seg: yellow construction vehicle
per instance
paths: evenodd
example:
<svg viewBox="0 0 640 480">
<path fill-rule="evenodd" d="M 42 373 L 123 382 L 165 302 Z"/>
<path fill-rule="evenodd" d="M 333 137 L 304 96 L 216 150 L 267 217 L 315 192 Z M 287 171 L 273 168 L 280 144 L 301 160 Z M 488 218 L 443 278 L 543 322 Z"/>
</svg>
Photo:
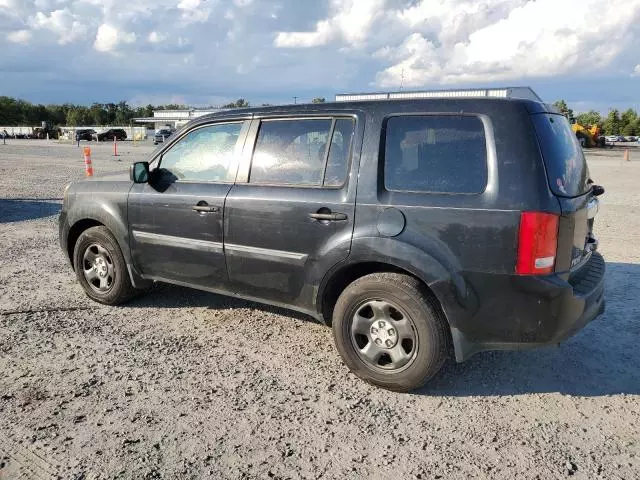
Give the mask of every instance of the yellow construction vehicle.
<svg viewBox="0 0 640 480">
<path fill-rule="evenodd" d="M 571 126 L 573 131 L 583 147 L 588 148 L 595 148 L 593 147 L 603 148 L 606 142 L 601 130 L 598 125 L 585 126 L 574 121 Z"/>
</svg>

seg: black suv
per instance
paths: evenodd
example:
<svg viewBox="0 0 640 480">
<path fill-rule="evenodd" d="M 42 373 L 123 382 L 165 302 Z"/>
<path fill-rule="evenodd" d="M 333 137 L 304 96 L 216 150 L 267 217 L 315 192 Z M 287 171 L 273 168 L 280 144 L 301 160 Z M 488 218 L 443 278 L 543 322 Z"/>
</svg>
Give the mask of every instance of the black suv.
<svg viewBox="0 0 640 480">
<path fill-rule="evenodd" d="M 347 102 L 255 108 L 221 112 L 196 119 L 177 132 L 146 162 L 132 164 L 129 176 L 112 176 L 75 182 L 66 189 L 60 221 L 60 243 L 88 297 L 105 304 L 120 304 L 157 280 L 301 310 L 332 327 L 337 348 L 347 366 L 365 381 L 403 392 L 423 384 L 438 371 L 451 350 L 459 362 L 482 350 L 530 348 L 562 342 L 604 311 L 604 262 L 592 230 L 602 188 L 591 183 L 585 158 L 566 118 L 539 100 L 508 98 L 451 98 L 368 100 L 366 95 Z"/>
<path fill-rule="evenodd" d="M 76 130 L 75 135 L 76 141 L 79 140 L 84 140 L 91 141 L 95 138 L 96 134 L 96 131 L 92 129 L 80 129 Z"/>
<path fill-rule="evenodd" d="M 103 132 L 97 134 L 97 141 L 113 141 L 115 137 L 115 139 L 119 141 L 127 140 L 127 135 L 124 129 L 110 129 Z"/>
</svg>

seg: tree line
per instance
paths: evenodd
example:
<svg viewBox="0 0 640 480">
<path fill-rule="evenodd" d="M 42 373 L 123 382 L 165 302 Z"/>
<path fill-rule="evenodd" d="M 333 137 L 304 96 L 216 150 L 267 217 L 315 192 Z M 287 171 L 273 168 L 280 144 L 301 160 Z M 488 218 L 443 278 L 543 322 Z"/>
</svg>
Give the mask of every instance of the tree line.
<svg viewBox="0 0 640 480">
<path fill-rule="evenodd" d="M 190 109 L 185 105 L 174 104 L 160 105 L 151 105 L 132 107 L 125 100 L 117 103 L 94 103 L 90 106 L 67 103 L 63 104 L 34 104 L 27 101 L 5 96 L 0 96 L 0 126 L 38 126 L 44 121 L 49 122 L 54 126 L 122 125 L 129 125 L 133 118 L 153 117 L 153 110 L 171 110 Z M 215 108 L 235 108 L 250 107 L 249 102 L 241 98 L 236 101 Z M 325 98 L 317 97 L 313 99 L 313 103 L 323 103 Z"/>
<path fill-rule="evenodd" d="M 33 104 L 27 101 L 4 96 L 0 96 L 0 126 L 39 126 L 41 122 L 46 121 L 55 126 L 115 125 L 128 125 L 134 117 L 152 117 L 154 110 L 188 108 L 184 106 L 175 104 L 155 106 L 151 105 L 132 107 L 124 100 L 117 103 L 95 103 L 89 106 L 67 103 L 58 105 L 54 104 L 47 105 L 39 104 Z"/>
<path fill-rule="evenodd" d="M 640 118 L 635 110 L 631 108 L 621 112 L 617 109 L 610 109 L 606 116 L 602 116 L 599 112 L 592 110 L 586 112 L 575 114 L 573 110 L 568 107 L 567 103 L 563 100 L 559 100 L 553 103 L 564 115 L 582 125 L 587 126 L 598 125 L 602 130 L 604 135 L 614 135 L 633 136 L 640 135 Z"/>
</svg>

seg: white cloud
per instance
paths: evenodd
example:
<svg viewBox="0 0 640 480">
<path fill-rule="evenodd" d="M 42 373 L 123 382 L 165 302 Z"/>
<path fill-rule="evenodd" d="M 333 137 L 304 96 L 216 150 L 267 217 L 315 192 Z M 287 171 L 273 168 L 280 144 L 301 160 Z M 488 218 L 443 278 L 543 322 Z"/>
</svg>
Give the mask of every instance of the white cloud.
<svg viewBox="0 0 640 480">
<path fill-rule="evenodd" d="M 294 48 L 305 48 L 314 47 L 327 44 L 334 38 L 336 33 L 337 33 L 328 20 L 324 20 L 317 23 L 315 31 L 311 32 L 279 32 L 275 40 L 275 47 Z"/>
<path fill-rule="evenodd" d="M 153 32 L 150 32 L 147 38 L 150 43 L 154 43 L 154 44 L 163 42 L 167 38 L 166 35 L 164 35 L 155 31 L 151 31 Z"/>
<path fill-rule="evenodd" d="M 109 24 L 102 24 L 98 29 L 94 44 L 94 48 L 98 51 L 103 52 L 112 52 L 121 44 L 130 44 L 135 42 L 136 38 L 136 34 L 121 31 Z"/>
<path fill-rule="evenodd" d="M 376 83 L 381 87 L 399 86 L 404 75 L 404 86 L 419 86 L 430 83 L 450 83 L 508 81 L 524 77 L 543 77 L 590 72 L 607 66 L 629 47 L 635 37 L 633 33 L 640 18 L 640 3 L 635 0 L 616 0 L 609 5 L 606 15 L 596 16 L 592 15 L 600 3 L 596 0 L 539 0 L 526 2 L 510 2 L 514 5 L 502 19 L 486 15 L 492 11 L 479 6 L 477 2 L 467 2 L 471 12 L 476 10 L 477 16 L 474 21 L 482 26 L 474 30 L 468 27 L 456 29 L 454 25 L 448 25 L 445 16 L 442 30 L 434 37 L 430 38 L 414 32 L 405 39 L 403 43 L 385 53 L 395 59 L 392 65 L 377 74 Z M 417 16 L 406 17 L 408 24 L 415 24 Z M 509 6 L 509 2 L 502 2 L 504 6 Z"/>
<path fill-rule="evenodd" d="M 180 9 L 187 10 L 196 10 L 201 3 L 201 0 L 182 0 L 178 3 L 177 7 Z"/>
<path fill-rule="evenodd" d="M 634 44 L 637 49 L 640 36 L 640 2 L 636 0 L 610 0 L 605 15 L 593 15 L 601 6 L 600 0 L 421 0 L 402 3 L 380 0 L 353 0 L 346 2 L 332 1 L 329 17 L 318 21 L 312 31 L 279 31 L 275 37 L 274 46 L 278 48 L 310 48 L 331 45 L 369 53 L 372 57 L 386 65 L 376 74 L 374 82 L 378 87 L 389 88 L 401 85 L 416 87 L 436 83 L 448 83 L 508 81 L 524 77 L 542 77 L 590 72 L 606 67 Z"/>
<path fill-rule="evenodd" d="M 131 98 L 137 95 L 181 95 L 195 99 L 219 95 L 250 97 L 252 91 L 270 103 L 280 96 L 290 100 L 293 95 L 330 96 L 333 91 L 379 89 L 424 88 L 447 84 L 527 83 L 533 85 L 560 82 L 573 92 L 581 80 L 596 76 L 609 83 L 607 98 L 618 93 L 617 80 L 627 98 L 638 98 L 630 74 L 639 79 L 638 54 L 640 50 L 640 0 L 610 0 L 604 11 L 600 0 L 105 0 L 0 0 L 0 39 L 6 39 L 0 61 L 4 94 L 30 96 L 32 91 L 46 91 L 31 86 L 32 78 L 23 73 L 37 69 L 49 79 L 47 91 L 62 91 L 64 98 L 74 99 L 83 89 L 91 102 L 97 85 L 101 92 L 127 92 Z M 74 87 L 58 79 L 74 79 Z M 120 55 L 95 55 L 97 51 Z M 592 98 L 588 94 L 575 100 Z"/>
<path fill-rule="evenodd" d="M 8 41 L 13 43 L 20 44 L 28 44 L 32 37 L 31 31 L 22 29 L 24 30 L 19 30 L 8 33 L 6 37 Z"/>
<path fill-rule="evenodd" d="M 35 16 L 31 17 L 28 22 L 31 27 L 35 29 L 43 29 L 48 30 L 58 35 L 58 44 L 64 45 L 75 41 L 81 39 L 87 35 L 88 31 L 85 23 L 80 20 L 76 14 L 72 14 L 67 8 L 60 10 L 54 10 L 48 15 L 38 11 Z"/>
<path fill-rule="evenodd" d="M 370 34 L 372 25 L 377 17 L 383 15 L 385 0 L 352 0 L 345 2 L 338 0 L 332 0 L 332 7 L 333 14 L 330 18 L 317 22 L 315 31 L 278 32 L 274 43 L 275 47 L 296 48 L 306 48 L 325 45 L 334 40 L 341 40 L 352 46 L 360 46 Z"/>
<path fill-rule="evenodd" d="M 182 18 L 187 24 L 194 22 L 204 23 L 208 20 L 211 13 L 211 8 L 204 5 L 203 0 L 181 0 L 176 7 L 182 11 Z"/>
</svg>

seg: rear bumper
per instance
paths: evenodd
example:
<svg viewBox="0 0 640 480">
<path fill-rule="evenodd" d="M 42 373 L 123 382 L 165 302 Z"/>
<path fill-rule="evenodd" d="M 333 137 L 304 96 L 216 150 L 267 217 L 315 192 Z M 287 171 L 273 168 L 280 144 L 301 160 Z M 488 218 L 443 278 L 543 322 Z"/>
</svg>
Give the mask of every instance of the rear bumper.
<svg viewBox="0 0 640 480">
<path fill-rule="evenodd" d="M 485 278 L 484 287 L 477 293 L 479 306 L 474 316 L 461 319 L 451 328 L 457 362 L 461 362 L 477 352 L 489 350 L 523 350 L 560 343 L 576 333 L 603 312 L 605 307 L 604 291 L 605 259 L 597 252 L 593 252 L 590 258 L 576 273 L 543 277 L 502 276 L 489 281 Z M 495 292 L 490 301 L 484 301 L 491 289 Z"/>
<path fill-rule="evenodd" d="M 604 294 L 605 262 L 603 257 L 597 252 L 593 252 L 588 262 L 578 271 L 569 277 L 568 282 L 571 286 L 573 291 L 571 295 L 562 301 L 557 334 L 551 341 L 551 343 L 563 341 L 574 334 L 599 315 L 604 312 L 605 304 Z"/>
</svg>

